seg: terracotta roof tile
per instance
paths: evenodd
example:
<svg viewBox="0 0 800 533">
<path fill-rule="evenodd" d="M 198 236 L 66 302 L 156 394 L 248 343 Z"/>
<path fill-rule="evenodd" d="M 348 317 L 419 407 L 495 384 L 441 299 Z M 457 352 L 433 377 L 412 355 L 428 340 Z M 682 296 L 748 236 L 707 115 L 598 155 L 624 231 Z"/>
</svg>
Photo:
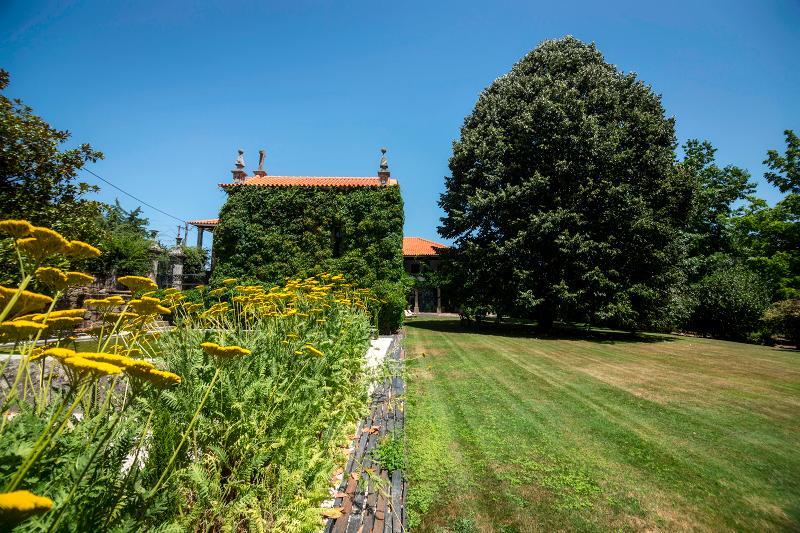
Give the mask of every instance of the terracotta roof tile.
<svg viewBox="0 0 800 533">
<path fill-rule="evenodd" d="M 245 178 L 244 182 L 238 183 L 223 183 L 219 185 L 224 188 L 243 186 L 286 187 L 291 186 L 314 187 L 355 187 L 380 186 L 380 182 L 378 177 L 343 177 L 321 176 L 317 177 L 313 176 L 260 176 L 256 175 Z M 392 185 L 397 185 L 397 180 L 393 179 L 389 179 L 387 184 Z"/>
<path fill-rule="evenodd" d="M 197 226 L 216 226 L 219 222 L 219 218 L 213 219 L 203 219 L 191 220 L 187 223 Z"/>
<path fill-rule="evenodd" d="M 403 256 L 433 256 L 438 255 L 437 249 L 446 249 L 450 247 L 427 239 L 416 237 L 403 237 Z"/>
</svg>

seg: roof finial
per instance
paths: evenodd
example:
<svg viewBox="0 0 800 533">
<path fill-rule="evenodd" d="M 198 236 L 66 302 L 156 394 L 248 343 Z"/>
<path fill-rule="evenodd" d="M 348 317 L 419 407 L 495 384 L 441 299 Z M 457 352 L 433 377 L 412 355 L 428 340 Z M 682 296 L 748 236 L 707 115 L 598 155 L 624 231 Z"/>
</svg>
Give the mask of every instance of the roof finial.
<svg viewBox="0 0 800 533">
<path fill-rule="evenodd" d="M 386 156 L 387 149 L 383 146 L 380 150 L 382 155 L 381 156 L 379 169 L 378 173 L 379 181 L 380 185 L 387 185 L 388 183 L 390 174 L 388 166 L 388 160 Z"/>
<path fill-rule="evenodd" d="M 244 158 L 244 152 L 242 149 L 238 149 L 238 155 L 235 164 L 235 168 L 231 171 L 233 178 L 234 183 L 239 183 L 243 182 L 246 176 L 246 172 L 244 170 L 245 165 Z"/>
<path fill-rule="evenodd" d="M 385 154 L 387 153 L 387 148 L 383 147 L 380 150 L 382 155 L 380 161 L 380 170 L 383 171 L 388 171 L 388 160 Z"/>
<path fill-rule="evenodd" d="M 267 174 L 263 167 L 265 162 L 266 151 L 262 149 L 259 152 L 259 158 L 258 167 L 254 174 L 260 176 L 266 176 Z"/>
</svg>

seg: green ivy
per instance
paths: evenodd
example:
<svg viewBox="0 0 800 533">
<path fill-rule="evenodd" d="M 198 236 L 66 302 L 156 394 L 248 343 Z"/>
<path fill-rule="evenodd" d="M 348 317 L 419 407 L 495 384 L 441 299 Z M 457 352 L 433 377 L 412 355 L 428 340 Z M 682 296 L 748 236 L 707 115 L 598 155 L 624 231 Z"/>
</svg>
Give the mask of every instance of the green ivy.
<svg viewBox="0 0 800 533">
<path fill-rule="evenodd" d="M 310 275 L 325 271 L 341 273 L 358 286 L 372 288 L 383 302 L 378 314 L 379 329 L 384 332 L 396 330 L 402 323 L 406 286 L 402 255 L 403 203 L 399 186 L 380 187 L 329 188 L 307 187 L 233 187 L 228 189 L 228 198 L 220 213 L 220 222 L 214 233 L 214 254 L 216 263 L 212 283 L 230 277 L 279 283 L 290 277 Z"/>
</svg>

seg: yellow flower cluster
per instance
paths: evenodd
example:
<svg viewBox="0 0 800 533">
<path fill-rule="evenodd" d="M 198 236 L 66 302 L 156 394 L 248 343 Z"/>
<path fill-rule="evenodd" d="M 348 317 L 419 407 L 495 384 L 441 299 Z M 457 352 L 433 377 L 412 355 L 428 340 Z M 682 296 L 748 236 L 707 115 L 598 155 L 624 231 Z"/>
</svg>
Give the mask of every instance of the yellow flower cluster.
<svg viewBox="0 0 800 533">
<path fill-rule="evenodd" d="M 11 314 L 16 316 L 22 314 L 40 310 L 53 302 L 52 298 L 48 296 L 24 290 L 20 295 L 11 310 Z M 7 288 L 0 285 L 0 309 L 3 309 L 14 297 L 18 289 Z"/>
<path fill-rule="evenodd" d="M 0 493 L 0 515 L 19 513 L 44 512 L 52 508 L 53 503 L 51 499 L 46 497 L 38 496 L 26 490 L 20 490 L 6 493 Z"/>
<path fill-rule="evenodd" d="M 100 299 L 91 298 L 84 300 L 84 305 L 88 306 L 93 307 L 99 310 L 108 310 L 122 305 L 126 302 L 122 297 L 117 295 L 113 295 Z"/>
<path fill-rule="evenodd" d="M 0 324 L 0 333 L 4 337 L 8 337 L 20 339 L 30 338 L 47 327 L 45 324 L 29 320 L 17 319 L 13 321 L 5 321 Z"/>
<path fill-rule="evenodd" d="M 41 351 L 32 359 L 49 356 L 56 358 L 66 367 L 78 373 L 91 373 L 96 376 L 111 375 L 118 374 L 124 371 L 131 377 L 141 381 L 147 382 L 158 388 L 165 388 L 180 384 L 181 378 L 176 374 L 158 369 L 150 362 L 115 353 L 99 352 L 81 352 L 59 347 L 55 347 Z M 134 350 L 128 350 L 129 354 L 133 354 Z"/>
<path fill-rule="evenodd" d="M 135 299 L 128 302 L 129 307 L 135 310 L 140 315 L 147 316 L 165 314 L 170 314 L 170 309 L 162 305 L 162 301 L 157 298 L 143 296 L 139 299 Z"/>
<path fill-rule="evenodd" d="M 150 278 L 139 276 L 124 276 L 117 279 L 117 281 L 129 289 L 134 292 L 141 290 L 155 290 L 158 288 L 155 282 Z"/>
<path fill-rule="evenodd" d="M 29 222 L 24 220 L 11 220 L 6 220 L 0 221 L 0 233 L 4 233 L 15 239 L 23 238 L 29 236 L 34 226 Z"/>
<path fill-rule="evenodd" d="M 250 350 L 235 345 L 225 346 L 221 346 L 215 343 L 209 342 L 205 342 L 200 344 L 200 345 L 206 353 L 213 356 L 229 358 L 230 357 L 243 356 L 251 354 Z"/>
</svg>

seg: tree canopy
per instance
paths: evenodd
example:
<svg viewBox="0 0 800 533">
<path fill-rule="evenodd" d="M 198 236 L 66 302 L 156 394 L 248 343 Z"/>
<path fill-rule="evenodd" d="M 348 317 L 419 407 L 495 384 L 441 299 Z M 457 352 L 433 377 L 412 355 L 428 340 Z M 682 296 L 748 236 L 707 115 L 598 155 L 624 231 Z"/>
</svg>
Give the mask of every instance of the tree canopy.
<svg viewBox="0 0 800 533">
<path fill-rule="evenodd" d="M 449 163 L 451 172 L 439 202 L 445 213 L 440 230 L 442 235 L 456 240 L 457 250 L 452 260 L 465 291 L 502 313 L 534 313 L 545 326 L 558 317 L 600 321 L 634 329 L 659 322 L 676 275 L 679 256 L 678 232 L 691 214 L 691 184 L 681 179 L 674 166 L 675 135 L 673 119 L 666 117 L 659 96 L 633 74 L 625 74 L 606 62 L 594 45 L 568 37 L 544 42 L 483 91 L 472 113 L 466 118 Z"/>
</svg>

